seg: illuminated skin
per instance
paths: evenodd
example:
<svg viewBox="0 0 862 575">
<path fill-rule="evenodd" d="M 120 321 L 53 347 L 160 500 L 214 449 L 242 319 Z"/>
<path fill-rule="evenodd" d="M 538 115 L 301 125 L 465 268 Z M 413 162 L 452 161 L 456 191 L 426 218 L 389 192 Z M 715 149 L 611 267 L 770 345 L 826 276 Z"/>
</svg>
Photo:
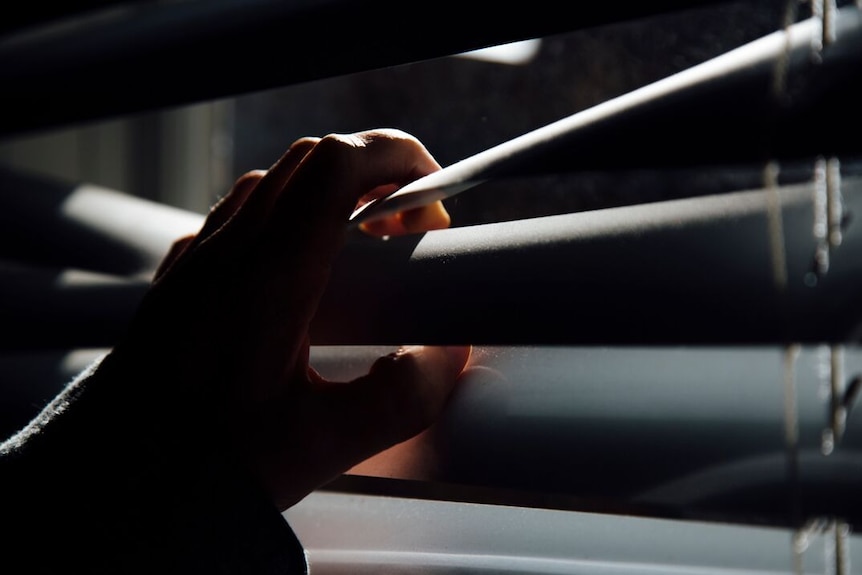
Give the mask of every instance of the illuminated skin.
<svg viewBox="0 0 862 575">
<path fill-rule="evenodd" d="M 372 220 L 360 224 L 359 228 L 371 235 L 382 236 L 394 236 L 446 228 L 450 223 L 450 218 L 442 203 L 438 201 L 426 206 L 405 211 L 389 217 Z M 357 204 L 357 208 L 367 202 L 395 191 L 399 186 L 383 186 L 367 195 Z"/>
</svg>

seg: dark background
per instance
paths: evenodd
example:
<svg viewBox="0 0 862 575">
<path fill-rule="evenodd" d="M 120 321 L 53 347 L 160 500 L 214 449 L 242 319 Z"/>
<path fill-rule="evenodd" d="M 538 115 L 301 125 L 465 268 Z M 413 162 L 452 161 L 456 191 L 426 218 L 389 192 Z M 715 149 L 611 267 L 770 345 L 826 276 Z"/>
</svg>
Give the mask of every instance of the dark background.
<svg viewBox="0 0 862 575">
<path fill-rule="evenodd" d="M 234 100 L 234 178 L 251 169 L 267 167 L 299 136 L 355 131 L 376 127 L 397 127 L 418 136 L 444 166 L 524 133 L 690 67 L 780 28 L 786 2 L 779 1 L 716 5 L 543 38 L 538 54 L 528 65 L 511 65 L 450 57 L 342 77 L 239 97 Z M 726 170 L 692 170 L 674 173 L 644 170 L 621 173 L 595 173 L 537 178 L 483 185 L 446 202 L 456 225 L 535 216 L 717 191 L 722 188 L 745 186 L 759 175 Z M 301 57 L 314 58 L 314 48 L 309 48 Z M 656 145 L 661 145 L 661 134 L 656 134 Z M 807 15 L 801 7 L 799 17 Z"/>
</svg>

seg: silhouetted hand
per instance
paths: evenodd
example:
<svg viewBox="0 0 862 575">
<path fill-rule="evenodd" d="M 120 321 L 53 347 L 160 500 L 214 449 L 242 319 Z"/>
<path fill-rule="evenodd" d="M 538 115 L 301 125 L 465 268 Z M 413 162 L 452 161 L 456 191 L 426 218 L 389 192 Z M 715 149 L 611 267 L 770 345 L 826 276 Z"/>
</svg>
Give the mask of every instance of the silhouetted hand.
<svg viewBox="0 0 862 575">
<path fill-rule="evenodd" d="M 317 487 L 370 456 L 419 433 L 436 419 L 468 359 L 470 348 L 411 347 L 378 360 L 368 374 L 351 382 L 327 382 L 308 366 L 308 330 L 343 239 L 349 215 L 358 204 L 440 168 L 417 139 L 396 130 L 377 130 L 359 133 L 298 140 L 270 170 L 246 174 L 211 212 L 199 234 L 178 241 L 160 268 L 128 336 L 105 362 L 120 380 L 141 377 L 144 372 L 154 401 L 148 409 L 149 417 L 159 417 L 159 402 L 171 403 L 163 429 L 181 444 L 189 440 L 189 455 L 228 450 L 257 474 L 279 508 L 284 510 Z M 450 217 L 439 203 L 364 225 L 368 234 L 393 235 L 446 227 Z"/>
</svg>

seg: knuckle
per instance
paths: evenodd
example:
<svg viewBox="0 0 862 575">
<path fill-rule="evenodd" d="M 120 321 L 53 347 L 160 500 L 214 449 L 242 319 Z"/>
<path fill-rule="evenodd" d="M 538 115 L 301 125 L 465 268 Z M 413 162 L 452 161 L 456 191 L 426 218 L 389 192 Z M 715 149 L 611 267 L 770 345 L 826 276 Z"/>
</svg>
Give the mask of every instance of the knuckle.
<svg viewBox="0 0 862 575">
<path fill-rule="evenodd" d="M 311 147 L 317 144 L 320 140 L 320 138 L 310 136 L 306 136 L 298 139 L 293 142 L 290 147 L 291 149 L 298 148 L 302 148 Z"/>
<path fill-rule="evenodd" d="M 233 187 L 238 188 L 243 188 L 256 185 L 261 180 L 265 173 L 263 170 L 251 170 L 241 175 L 235 182 Z"/>
<path fill-rule="evenodd" d="M 361 134 L 345 134 L 331 133 L 322 138 L 316 146 L 316 150 L 326 153 L 337 154 L 343 154 L 350 153 L 355 150 L 366 147 L 366 141 Z"/>
<path fill-rule="evenodd" d="M 314 156 L 317 160 L 332 167 L 335 172 L 342 171 L 350 174 L 352 164 L 355 160 L 357 153 L 366 147 L 366 143 L 358 134 L 329 134 L 320 139 L 309 154 Z"/>
</svg>

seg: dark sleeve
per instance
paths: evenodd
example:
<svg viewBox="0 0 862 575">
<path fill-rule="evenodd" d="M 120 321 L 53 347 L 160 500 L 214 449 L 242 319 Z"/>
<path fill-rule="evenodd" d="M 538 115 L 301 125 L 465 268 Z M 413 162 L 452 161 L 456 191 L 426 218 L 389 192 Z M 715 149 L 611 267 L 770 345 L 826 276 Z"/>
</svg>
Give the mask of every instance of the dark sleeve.
<svg viewBox="0 0 862 575">
<path fill-rule="evenodd" d="M 168 515 L 173 524 L 164 526 L 171 540 L 164 543 L 165 556 L 163 561 L 157 561 L 150 573 L 195 573 L 283 575 L 307 574 L 306 558 L 302 546 L 283 516 L 264 493 L 248 477 L 228 471 L 206 482 L 197 494 L 191 494 Z"/>
<path fill-rule="evenodd" d="M 136 573 L 185 574 L 307 574 L 306 558 L 302 546 L 282 515 L 246 468 L 225 452 L 187 453 L 147 445 L 147 433 L 131 440 L 110 436 L 111 425 L 100 421 L 87 393 L 91 369 L 73 382 L 29 427 L 0 445 L 0 554 L 3 573 L 110 573 L 120 575 Z M 121 410 L 113 410 L 114 416 L 121 417 Z"/>
</svg>

